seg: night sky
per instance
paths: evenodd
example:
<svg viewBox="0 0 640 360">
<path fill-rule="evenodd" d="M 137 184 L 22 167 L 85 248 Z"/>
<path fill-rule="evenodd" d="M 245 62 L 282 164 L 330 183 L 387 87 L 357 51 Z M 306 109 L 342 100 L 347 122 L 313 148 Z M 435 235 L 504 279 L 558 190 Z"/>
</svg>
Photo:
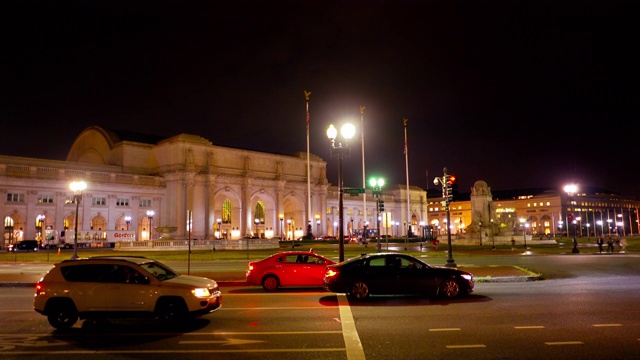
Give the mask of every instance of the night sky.
<svg viewBox="0 0 640 360">
<path fill-rule="evenodd" d="M 630 195 L 640 195 L 639 161 L 640 63 L 638 56 L 640 6 L 630 1 L 346 1 L 160 1 L 2 1 L 2 77 L 0 154 L 63 160 L 77 135 L 89 125 L 167 136 L 183 133 L 199 135 L 217 145 L 283 154 L 306 152 L 306 103 L 304 91 L 310 91 L 310 151 L 328 161 L 328 181 L 337 185 L 337 159 L 331 159 L 326 130 L 331 122 L 337 126 L 350 119 L 358 128 L 350 157 L 343 162 L 346 187 L 362 187 L 362 158 L 360 136 L 360 106 L 364 106 L 364 141 L 367 176 L 380 175 L 392 184 L 406 184 L 403 118 L 407 121 L 410 184 L 434 189 L 433 180 L 446 166 L 457 178 L 460 192 L 467 192 L 476 180 L 485 180 L 493 190 L 562 186 L 570 181 Z"/>
</svg>

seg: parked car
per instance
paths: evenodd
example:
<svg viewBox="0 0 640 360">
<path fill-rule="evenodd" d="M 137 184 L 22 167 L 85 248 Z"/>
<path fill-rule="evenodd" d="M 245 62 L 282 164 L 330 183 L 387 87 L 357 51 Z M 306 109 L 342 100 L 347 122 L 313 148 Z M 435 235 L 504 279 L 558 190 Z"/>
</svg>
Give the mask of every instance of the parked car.
<svg viewBox="0 0 640 360">
<path fill-rule="evenodd" d="M 317 239 L 320 240 L 334 240 L 338 239 L 334 236 L 330 235 L 323 235 L 325 236 L 321 236 Z"/>
<path fill-rule="evenodd" d="M 249 262 L 246 274 L 246 280 L 248 284 L 256 285 L 260 285 L 267 291 L 274 291 L 280 287 L 323 287 L 324 283 L 325 269 L 327 265 L 335 264 L 335 261 L 315 253 L 312 250 L 308 251 L 288 251 L 275 254 L 261 260 Z"/>
<path fill-rule="evenodd" d="M 140 318 L 153 318 L 163 321 L 172 322 L 188 320 L 215 311 L 221 307 L 222 294 L 215 280 L 207 278 L 179 274 L 160 262 L 143 257 L 129 256 L 100 256 L 59 262 L 36 284 L 34 304 L 34 311 L 46 316 L 50 325 L 58 329 L 65 329 L 73 326 L 79 319 Z"/>
<path fill-rule="evenodd" d="M 14 251 L 12 252 L 21 251 L 39 251 L 40 247 L 39 242 L 36 240 L 22 240 L 14 244 L 10 244 L 7 249 L 9 251 Z"/>
<path fill-rule="evenodd" d="M 455 298 L 472 292 L 474 288 L 473 274 L 453 268 L 432 266 L 410 255 L 394 253 L 375 253 L 373 254 L 364 254 L 359 257 L 349 259 L 341 263 L 327 266 L 324 281 L 325 289 L 332 292 L 345 293 L 350 297 L 360 300 L 366 299 L 369 295 L 410 295 L 417 294 L 450 298 Z"/>
</svg>

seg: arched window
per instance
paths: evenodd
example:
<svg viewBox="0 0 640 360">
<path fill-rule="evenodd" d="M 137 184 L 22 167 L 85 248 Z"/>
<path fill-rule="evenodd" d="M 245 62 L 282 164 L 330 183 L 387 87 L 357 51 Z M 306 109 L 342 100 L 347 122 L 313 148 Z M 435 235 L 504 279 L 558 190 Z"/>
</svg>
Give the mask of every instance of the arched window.
<svg viewBox="0 0 640 360">
<path fill-rule="evenodd" d="M 254 214 L 254 219 L 256 218 L 260 220 L 260 224 L 264 224 L 265 222 L 265 206 L 263 201 L 262 200 L 258 200 L 255 207 Z"/>
<path fill-rule="evenodd" d="M 232 210 L 231 206 L 231 202 L 228 198 L 223 202 L 222 211 L 222 223 L 229 224 L 232 222 L 231 211 Z"/>
</svg>

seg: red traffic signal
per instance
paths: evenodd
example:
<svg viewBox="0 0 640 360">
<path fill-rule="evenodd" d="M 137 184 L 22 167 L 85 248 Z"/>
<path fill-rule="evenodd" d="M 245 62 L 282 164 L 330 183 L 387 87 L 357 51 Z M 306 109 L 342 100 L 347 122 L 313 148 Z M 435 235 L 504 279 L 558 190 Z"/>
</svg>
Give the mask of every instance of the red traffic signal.
<svg viewBox="0 0 640 360">
<path fill-rule="evenodd" d="M 448 180 L 449 184 L 453 184 L 454 183 L 456 179 L 455 175 L 449 175 Z"/>
<path fill-rule="evenodd" d="M 569 214 L 568 217 L 569 221 L 572 221 L 574 217 L 573 218 L 573 214 Z"/>
</svg>

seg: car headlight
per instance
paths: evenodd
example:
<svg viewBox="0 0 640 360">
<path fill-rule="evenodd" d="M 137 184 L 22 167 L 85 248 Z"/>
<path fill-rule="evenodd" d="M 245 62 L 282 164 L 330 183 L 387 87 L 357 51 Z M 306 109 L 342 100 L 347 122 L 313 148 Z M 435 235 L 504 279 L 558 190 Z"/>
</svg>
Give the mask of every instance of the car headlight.
<svg viewBox="0 0 640 360">
<path fill-rule="evenodd" d="M 465 274 L 461 275 L 461 277 L 468 281 L 472 281 L 473 277 L 473 276 L 468 274 Z"/>
<path fill-rule="evenodd" d="M 192 292 L 196 297 L 210 297 L 211 295 L 211 294 L 208 288 L 195 288 L 197 289 L 193 289 Z"/>
</svg>

